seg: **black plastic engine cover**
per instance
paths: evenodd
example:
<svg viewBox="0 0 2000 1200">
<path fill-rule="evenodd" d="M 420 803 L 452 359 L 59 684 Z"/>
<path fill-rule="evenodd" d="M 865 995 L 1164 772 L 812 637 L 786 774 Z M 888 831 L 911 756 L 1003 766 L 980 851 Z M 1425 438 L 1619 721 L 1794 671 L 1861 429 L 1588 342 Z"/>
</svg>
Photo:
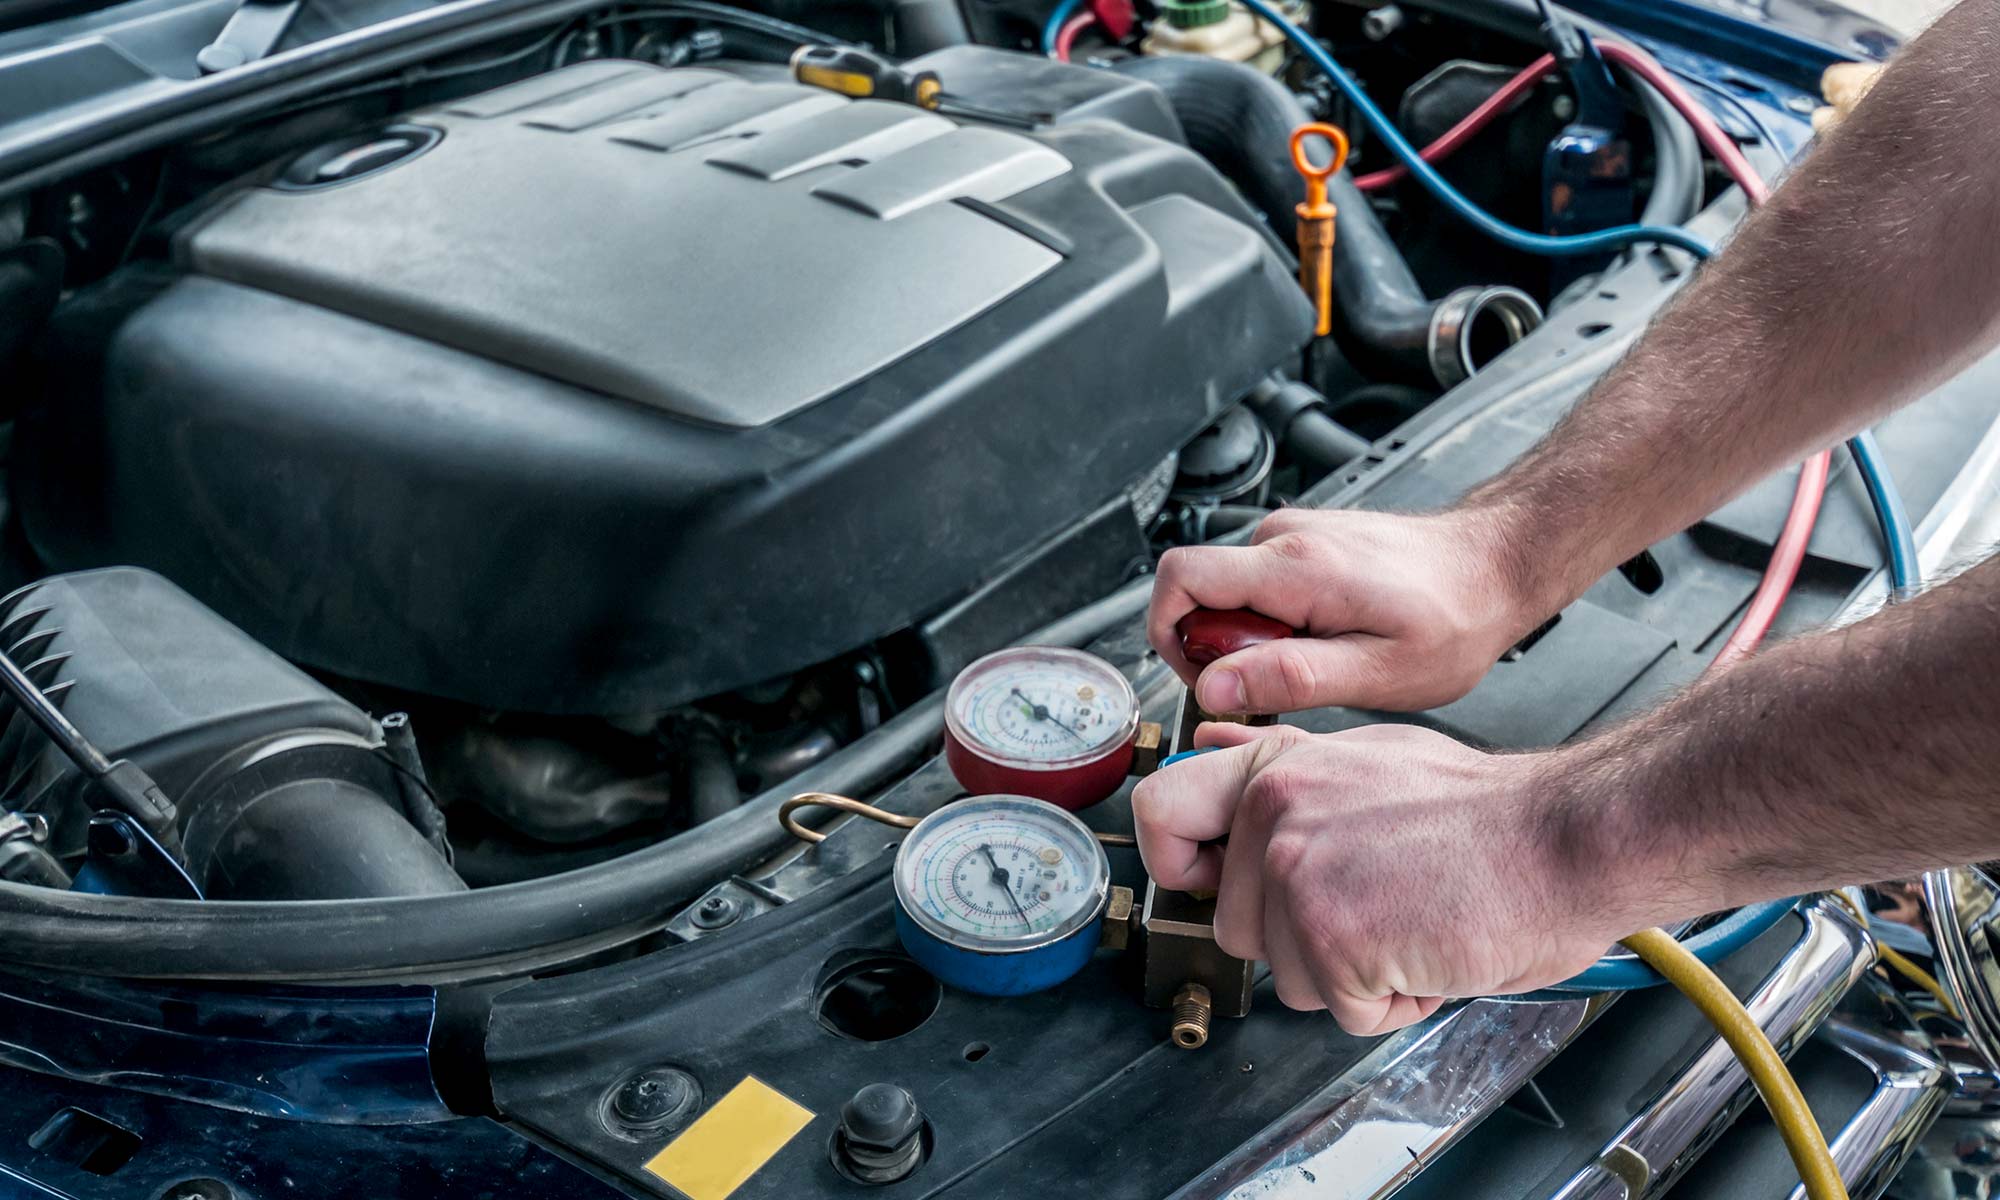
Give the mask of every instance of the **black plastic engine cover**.
<svg viewBox="0 0 2000 1200">
<path fill-rule="evenodd" d="M 46 398 L 20 422 L 16 496 L 34 548 L 58 567 L 132 561 L 162 571 L 281 654 L 347 675 L 504 709 L 605 714 L 654 710 L 823 661 L 933 614 L 1119 494 L 1307 339 L 1311 317 L 1281 250 L 1216 173 L 1184 148 L 1106 121 L 1059 122 L 1033 134 L 704 69 L 598 62 L 565 69 L 400 121 L 412 153 L 347 140 L 223 201 L 178 237 L 175 264 L 131 269 L 70 302 L 53 323 Z"/>
</svg>

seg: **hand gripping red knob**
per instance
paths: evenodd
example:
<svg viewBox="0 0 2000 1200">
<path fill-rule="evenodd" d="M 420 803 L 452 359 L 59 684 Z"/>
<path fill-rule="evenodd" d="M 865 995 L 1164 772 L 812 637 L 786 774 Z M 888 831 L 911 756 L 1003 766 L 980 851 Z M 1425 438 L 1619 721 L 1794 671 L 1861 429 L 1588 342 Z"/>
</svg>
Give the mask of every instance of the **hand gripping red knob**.
<svg viewBox="0 0 2000 1200">
<path fill-rule="evenodd" d="M 1198 667 L 1204 667 L 1223 657 L 1260 644 L 1294 635 L 1295 630 L 1283 622 L 1248 609 L 1218 610 L 1201 608 L 1193 610 L 1181 619 L 1176 626 L 1182 653 L 1188 662 Z"/>
</svg>

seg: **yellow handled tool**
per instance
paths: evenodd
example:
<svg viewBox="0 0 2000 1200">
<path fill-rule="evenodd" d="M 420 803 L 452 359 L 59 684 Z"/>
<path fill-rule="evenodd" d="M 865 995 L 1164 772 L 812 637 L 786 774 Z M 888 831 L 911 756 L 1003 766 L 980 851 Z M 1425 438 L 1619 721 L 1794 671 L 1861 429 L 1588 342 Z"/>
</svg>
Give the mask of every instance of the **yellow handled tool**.
<svg viewBox="0 0 2000 1200">
<path fill-rule="evenodd" d="M 938 109 L 944 94 L 939 76 L 933 71 L 912 71 L 857 46 L 805 45 L 793 54 L 790 65 L 793 76 L 801 83 L 852 97 L 908 103 L 930 110 Z"/>
</svg>

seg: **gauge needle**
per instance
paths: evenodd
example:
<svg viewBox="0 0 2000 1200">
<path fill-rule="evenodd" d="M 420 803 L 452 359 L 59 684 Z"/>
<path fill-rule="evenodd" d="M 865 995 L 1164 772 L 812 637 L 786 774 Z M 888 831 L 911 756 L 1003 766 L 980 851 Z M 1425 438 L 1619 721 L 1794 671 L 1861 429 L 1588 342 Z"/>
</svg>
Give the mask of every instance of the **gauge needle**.
<svg viewBox="0 0 2000 1200">
<path fill-rule="evenodd" d="M 1037 704 L 1015 687 L 1010 693 L 1028 707 L 1029 715 L 1036 721 L 1052 721 L 1051 710 L 1045 705 Z M 1086 741 L 1080 733 L 1060 721 L 1053 721 L 1056 727 L 1081 742 Z"/>
<path fill-rule="evenodd" d="M 999 865 L 989 844 L 980 844 L 979 851 L 985 854 L 992 868 L 991 878 L 1007 896 L 1018 914 L 1025 924 L 1033 924 L 1019 899 L 1012 890 L 1010 884 L 1010 873 Z"/>
</svg>

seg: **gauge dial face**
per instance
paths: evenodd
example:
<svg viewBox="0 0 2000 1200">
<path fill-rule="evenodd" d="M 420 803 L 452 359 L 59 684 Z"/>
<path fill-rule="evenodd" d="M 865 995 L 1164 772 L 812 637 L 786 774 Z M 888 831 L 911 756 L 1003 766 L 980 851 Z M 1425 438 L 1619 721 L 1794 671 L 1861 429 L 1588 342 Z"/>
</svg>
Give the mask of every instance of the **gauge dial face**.
<svg viewBox="0 0 2000 1200">
<path fill-rule="evenodd" d="M 914 828 L 898 851 L 895 876 L 898 898 L 907 913 L 930 933 L 960 948 L 988 952 L 1023 951 L 1058 940 L 1097 917 L 1108 897 L 1109 865 L 1102 847 L 1078 819 L 1054 805 L 1024 797 L 990 796 L 957 801 L 932 814 Z"/>
<path fill-rule="evenodd" d="M 1056 769 L 1095 759 L 1122 747 L 1137 728 L 1138 710 L 1131 687 L 1117 669 L 1096 656 L 1072 648 L 1028 646 L 998 651 L 972 663 L 954 680 L 947 697 L 947 721 L 954 736 L 969 749 L 992 761 L 1029 769 Z"/>
</svg>

